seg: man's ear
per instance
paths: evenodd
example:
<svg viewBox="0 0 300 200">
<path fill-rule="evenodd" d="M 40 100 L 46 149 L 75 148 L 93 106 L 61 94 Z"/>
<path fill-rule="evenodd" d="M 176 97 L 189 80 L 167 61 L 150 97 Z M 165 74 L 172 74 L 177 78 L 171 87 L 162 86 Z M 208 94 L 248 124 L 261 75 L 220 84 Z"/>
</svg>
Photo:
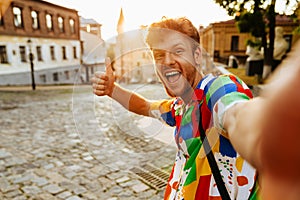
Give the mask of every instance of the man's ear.
<svg viewBox="0 0 300 200">
<path fill-rule="evenodd" d="M 194 52 L 194 57 L 196 64 L 199 64 L 197 65 L 201 64 L 202 58 L 202 52 L 200 46 L 197 46 Z"/>
</svg>

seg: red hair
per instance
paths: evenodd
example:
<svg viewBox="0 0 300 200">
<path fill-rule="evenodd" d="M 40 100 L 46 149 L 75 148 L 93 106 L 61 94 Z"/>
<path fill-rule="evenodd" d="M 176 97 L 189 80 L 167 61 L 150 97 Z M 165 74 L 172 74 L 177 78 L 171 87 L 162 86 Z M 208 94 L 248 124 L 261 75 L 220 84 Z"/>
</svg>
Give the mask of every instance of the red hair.
<svg viewBox="0 0 300 200">
<path fill-rule="evenodd" d="M 151 29 L 160 28 L 174 30 L 179 32 L 193 39 L 196 43 L 197 44 L 199 44 L 200 40 L 199 32 L 189 19 L 185 18 L 186 17 L 174 18 L 169 18 L 163 17 L 161 21 L 152 23 L 149 27 L 149 31 L 147 36 L 146 41 L 151 48 L 151 45 L 155 40 L 156 37 L 159 37 L 160 36 L 154 33 L 156 31 L 151 31 Z"/>
</svg>

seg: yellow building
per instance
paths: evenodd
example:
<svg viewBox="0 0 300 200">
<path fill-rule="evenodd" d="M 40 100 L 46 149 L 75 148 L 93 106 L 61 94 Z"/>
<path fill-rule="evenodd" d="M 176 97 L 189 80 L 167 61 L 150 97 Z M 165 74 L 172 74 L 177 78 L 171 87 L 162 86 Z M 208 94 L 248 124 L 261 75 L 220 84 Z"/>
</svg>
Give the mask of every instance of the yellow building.
<svg viewBox="0 0 300 200">
<path fill-rule="evenodd" d="M 221 62 L 227 64 L 229 56 L 233 55 L 237 57 L 242 64 L 248 56 L 245 54 L 246 50 L 246 41 L 252 37 L 249 33 L 240 33 L 234 19 L 226 21 L 213 23 L 206 27 L 200 27 L 199 31 L 200 33 L 201 40 L 200 42 L 202 46 L 214 59 L 214 61 Z M 298 22 L 294 22 L 293 20 L 286 16 L 276 16 L 276 26 L 282 26 L 284 30 L 284 36 L 289 43 L 291 47 L 299 37 L 299 35 L 294 35 L 293 31 L 299 24 Z"/>
</svg>

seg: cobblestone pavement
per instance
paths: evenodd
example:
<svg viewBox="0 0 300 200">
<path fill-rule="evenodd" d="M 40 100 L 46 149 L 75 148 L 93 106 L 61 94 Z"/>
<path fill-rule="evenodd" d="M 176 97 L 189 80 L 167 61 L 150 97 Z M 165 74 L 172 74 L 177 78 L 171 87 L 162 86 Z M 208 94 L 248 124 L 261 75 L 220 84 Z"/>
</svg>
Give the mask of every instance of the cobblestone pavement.
<svg viewBox="0 0 300 200">
<path fill-rule="evenodd" d="M 106 97 L 95 97 L 92 93 L 90 86 L 80 86 L 72 88 L 54 89 L 47 90 L 39 88 L 35 91 L 26 90 L 0 91 L 0 178 L 0 199 L 12 199 L 16 200 L 27 199 L 44 200 L 65 199 L 69 200 L 88 199 L 106 200 L 129 199 L 162 199 L 164 184 L 175 156 L 175 148 L 172 144 L 172 138 L 170 144 L 159 141 L 155 138 L 163 128 L 158 122 L 149 120 L 147 125 L 140 123 L 141 117 L 136 115 L 130 114 Z M 141 86 L 137 85 L 135 90 L 149 97 L 160 97 L 162 90 L 156 85 Z"/>
</svg>

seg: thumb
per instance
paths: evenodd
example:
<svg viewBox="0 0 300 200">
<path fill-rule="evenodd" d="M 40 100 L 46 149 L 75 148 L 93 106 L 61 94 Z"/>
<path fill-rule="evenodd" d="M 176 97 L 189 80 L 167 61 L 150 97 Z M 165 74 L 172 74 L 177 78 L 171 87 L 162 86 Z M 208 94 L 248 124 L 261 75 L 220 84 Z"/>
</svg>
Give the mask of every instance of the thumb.
<svg viewBox="0 0 300 200">
<path fill-rule="evenodd" d="M 110 76 L 109 77 L 113 76 L 113 71 L 111 63 L 111 59 L 108 57 L 107 56 L 105 60 L 106 68 L 106 75 Z"/>
</svg>

